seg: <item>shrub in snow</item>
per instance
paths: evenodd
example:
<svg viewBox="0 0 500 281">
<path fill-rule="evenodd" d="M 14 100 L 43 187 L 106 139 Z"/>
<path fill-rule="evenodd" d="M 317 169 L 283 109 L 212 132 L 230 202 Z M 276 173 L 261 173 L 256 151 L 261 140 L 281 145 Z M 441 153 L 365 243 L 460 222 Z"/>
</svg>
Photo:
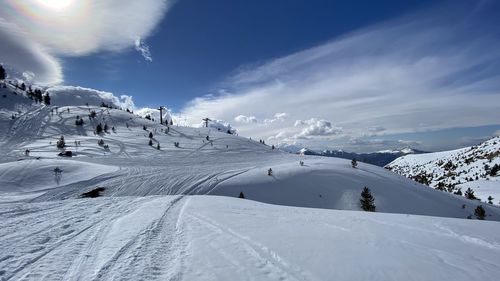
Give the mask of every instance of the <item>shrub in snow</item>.
<svg viewBox="0 0 500 281">
<path fill-rule="evenodd" d="M 479 206 L 477 206 L 474 213 L 477 219 L 482 220 L 484 220 L 486 215 L 485 210 L 480 204 Z"/>
<path fill-rule="evenodd" d="M 237 197 L 242 199 L 246 198 L 245 197 L 243 193 L 244 192 L 240 192 L 239 196 Z"/>
<path fill-rule="evenodd" d="M 474 191 L 470 188 L 468 188 L 465 193 L 466 194 L 464 194 L 467 199 L 473 200 L 477 199 L 474 194 Z"/>
<path fill-rule="evenodd" d="M 6 72 L 3 66 L 1 64 L 0 67 L 0 80 L 4 80 L 6 77 Z"/>
<path fill-rule="evenodd" d="M 95 131 L 97 134 L 101 134 L 103 132 L 103 128 L 101 123 L 99 123 L 96 127 Z"/>
<path fill-rule="evenodd" d="M 98 187 L 88 192 L 81 194 L 80 198 L 95 198 L 101 196 L 101 194 L 99 194 L 105 190 L 106 189 L 102 187 Z"/>
<path fill-rule="evenodd" d="M 153 138 L 153 133 L 151 132 L 150 131 L 149 136 L 150 139 Z"/>
<path fill-rule="evenodd" d="M 104 128 L 104 132 L 108 133 L 109 128 L 107 124 L 105 122 Z"/>
<path fill-rule="evenodd" d="M 65 146 L 65 141 L 64 136 L 61 136 L 59 140 L 58 140 L 56 144 L 57 148 L 61 149 L 65 147 L 66 145 Z"/>
<path fill-rule="evenodd" d="M 357 160 L 356 159 L 352 159 L 351 164 L 353 168 L 356 168 L 358 164 L 357 165 Z"/>
<path fill-rule="evenodd" d="M 268 171 L 268 176 L 272 176 L 273 172 L 273 171 L 270 167 Z"/>
<path fill-rule="evenodd" d="M 158 142 L 156 149 L 157 147 L 157 150 L 160 150 L 160 144 Z"/>
<path fill-rule="evenodd" d="M 370 189 L 366 187 L 364 187 L 361 193 L 360 204 L 362 209 L 366 211 L 375 212 L 376 207 L 374 203 L 374 199 L 375 200 L 371 193 Z"/>
<path fill-rule="evenodd" d="M 43 100 L 44 104 L 49 105 L 51 104 L 51 99 L 49 95 L 49 93 L 47 93 L 43 96 Z"/>
<path fill-rule="evenodd" d="M 493 202 L 494 198 L 490 195 L 487 199 L 489 204 L 493 204 Z"/>
<path fill-rule="evenodd" d="M 498 172 L 500 169 L 500 165 L 496 164 L 491 168 L 490 172 L 490 176 L 496 176 Z"/>
<path fill-rule="evenodd" d="M 72 151 L 63 151 L 65 152 L 61 152 L 57 155 L 59 156 L 64 157 L 72 157 L 73 155 Z"/>
<path fill-rule="evenodd" d="M 81 117 L 79 116 L 76 117 L 75 125 L 78 126 L 83 126 L 84 122 L 83 119 L 79 118 Z"/>
</svg>

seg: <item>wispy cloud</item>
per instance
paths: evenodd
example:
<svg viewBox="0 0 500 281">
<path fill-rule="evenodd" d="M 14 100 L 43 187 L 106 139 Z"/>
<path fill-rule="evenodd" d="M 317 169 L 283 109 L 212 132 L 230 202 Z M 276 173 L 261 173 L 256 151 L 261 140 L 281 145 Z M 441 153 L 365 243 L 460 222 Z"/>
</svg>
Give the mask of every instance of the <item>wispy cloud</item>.
<svg viewBox="0 0 500 281">
<path fill-rule="evenodd" d="M 153 61 L 149 46 L 139 38 L 135 40 L 135 48 L 143 57 L 147 62 L 151 62 Z"/>
<path fill-rule="evenodd" d="M 47 83 L 59 83 L 62 79 L 62 67 L 56 58 L 60 56 L 78 56 L 90 54 L 100 51 L 119 51 L 135 46 L 137 38 L 147 38 L 158 24 L 174 1 L 170 0 L 93 0 L 69 1 L 64 9 L 44 5 L 38 0 L 26 0 L 22 1 L 6 0 L 0 0 L 0 35 L 2 39 L 0 46 L 0 61 L 15 67 L 21 72 L 29 71 L 33 73 L 37 81 Z M 139 40 L 139 48 L 146 59 L 151 58 L 148 47 Z"/>
<path fill-rule="evenodd" d="M 182 112 L 196 121 L 203 116 L 229 120 L 238 115 L 251 116 L 271 116 L 276 112 L 287 112 L 289 117 L 283 122 L 275 122 L 266 127 L 250 122 L 241 124 L 238 129 L 241 134 L 259 138 L 273 138 L 277 140 L 293 140 L 292 135 L 301 136 L 302 129 L 294 126 L 293 120 L 324 120 L 344 129 L 341 134 L 331 134 L 325 139 L 332 140 L 343 138 L 425 131 L 465 126 L 479 126 L 497 123 L 500 118 L 498 102 L 500 98 L 500 70 L 497 66 L 500 61 L 500 30 L 488 24 L 488 19 L 497 16 L 489 11 L 499 7 L 495 2 L 486 2 L 479 5 L 474 2 L 461 2 L 452 6 L 440 7 L 359 30 L 313 48 L 270 61 L 262 65 L 246 68 L 227 79 L 222 86 L 227 90 L 224 95 L 193 100 Z M 312 141 L 317 136 L 310 136 Z"/>
</svg>

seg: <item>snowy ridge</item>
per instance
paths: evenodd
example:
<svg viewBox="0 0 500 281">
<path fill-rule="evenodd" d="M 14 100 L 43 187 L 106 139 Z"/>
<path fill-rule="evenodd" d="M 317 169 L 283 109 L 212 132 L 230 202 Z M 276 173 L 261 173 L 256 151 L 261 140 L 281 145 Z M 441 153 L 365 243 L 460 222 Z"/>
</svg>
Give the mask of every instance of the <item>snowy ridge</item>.
<svg viewBox="0 0 500 281">
<path fill-rule="evenodd" d="M 432 187 L 451 192 L 456 192 L 460 189 L 462 193 L 469 187 L 475 190 L 476 195 L 483 201 L 487 201 L 488 197 L 492 195 L 494 204 L 500 204 L 500 173 L 492 174 L 492 170 L 495 165 L 500 165 L 500 137 L 495 137 L 484 142 L 479 145 L 455 150 L 417 155 L 409 155 L 401 157 L 392 162 L 385 167 L 399 174 L 426 184 Z"/>
</svg>

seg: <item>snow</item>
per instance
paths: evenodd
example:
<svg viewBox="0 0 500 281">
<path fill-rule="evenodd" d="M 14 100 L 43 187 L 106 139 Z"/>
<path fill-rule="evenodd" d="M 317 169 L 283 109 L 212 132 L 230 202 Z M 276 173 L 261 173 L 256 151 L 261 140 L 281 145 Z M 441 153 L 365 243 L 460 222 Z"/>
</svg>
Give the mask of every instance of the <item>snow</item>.
<svg viewBox="0 0 500 281">
<path fill-rule="evenodd" d="M 60 102 L 54 94 L 55 106 L 37 105 L 10 89 L 0 89 L 0 101 L 0 249 L 0 280 L 158 280 L 429 280 L 436 279 L 471 280 L 490 279 L 500 273 L 500 267 L 495 261 L 500 260 L 500 208 L 484 204 L 486 221 L 475 220 L 474 209 L 481 203 L 429 188 L 383 168 L 363 163 L 352 169 L 350 160 L 291 154 L 243 137 L 232 135 L 214 128 L 168 127 L 120 110 L 85 105 L 85 95 L 73 101 L 68 93 Z M 369 187 L 374 195 L 377 213 L 360 212 L 359 195 L 364 186 Z M 61 158 L 55 144 L 61 136 L 65 137 L 67 148 L 75 157 Z M 97 187 L 105 188 L 101 198 L 82 199 L 80 195 Z M 94 133 L 97 123 L 108 124 L 110 130 L 100 135 Z M 80 127 L 74 124 L 78 115 L 86 122 Z M 94 120 L 87 117 L 93 109 L 98 114 Z M 153 134 L 153 146 L 149 146 L 149 133 Z M 101 138 L 109 148 L 96 144 Z M 56 166 L 62 170 L 60 176 L 53 172 Z M 244 192 L 245 199 L 233 198 Z M 270 167 L 274 171 L 270 177 L 267 172 Z"/>
<path fill-rule="evenodd" d="M 487 201 L 488 196 L 492 196 L 495 198 L 500 198 L 500 175 L 493 176 L 485 169 L 486 165 L 492 168 L 495 164 L 500 166 L 500 137 L 497 136 L 476 146 L 449 151 L 403 156 L 388 164 L 386 167 L 400 174 L 410 178 L 422 174 L 427 175 L 430 180 L 430 186 L 436 187 L 440 181 L 454 190 L 462 189 L 462 193 L 469 187 L 475 191 L 475 195 L 479 197 L 482 201 Z M 446 166 L 447 163 L 453 164 L 451 168 Z M 494 200 L 495 204 L 500 204 L 498 200 Z"/>
<path fill-rule="evenodd" d="M 148 197 L 112 197 L 93 199 L 77 199 L 27 204 L 3 204 L 0 232 L 0 246 L 3 250 L 0 257 L 1 274 L 3 279 L 66 280 L 124 279 L 131 280 L 349 280 L 489 280 L 500 273 L 500 267 L 497 262 L 500 257 L 500 224 L 495 222 L 440 218 L 397 214 L 371 213 L 304 208 L 269 205 L 249 200 L 212 196 L 152 196 Z"/>
</svg>

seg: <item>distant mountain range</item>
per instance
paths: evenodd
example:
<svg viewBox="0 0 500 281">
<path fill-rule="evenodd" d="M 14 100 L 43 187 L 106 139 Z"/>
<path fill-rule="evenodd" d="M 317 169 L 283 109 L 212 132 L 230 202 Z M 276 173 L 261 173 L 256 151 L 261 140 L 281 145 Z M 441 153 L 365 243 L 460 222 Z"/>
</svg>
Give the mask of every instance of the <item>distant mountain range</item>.
<svg viewBox="0 0 500 281">
<path fill-rule="evenodd" d="M 355 159 L 358 161 L 375 165 L 383 167 L 393 161 L 399 157 L 410 154 L 422 154 L 427 152 L 422 151 L 415 149 L 409 147 L 398 150 L 386 150 L 370 153 L 361 153 L 347 152 L 340 150 L 329 150 L 317 151 L 306 148 L 302 148 L 298 146 L 294 145 L 281 145 L 280 147 L 281 149 L 291 153 L 298 154 L 319 156 L 330 157 L 334 157 L 346 159 Z"/>
</svg>

